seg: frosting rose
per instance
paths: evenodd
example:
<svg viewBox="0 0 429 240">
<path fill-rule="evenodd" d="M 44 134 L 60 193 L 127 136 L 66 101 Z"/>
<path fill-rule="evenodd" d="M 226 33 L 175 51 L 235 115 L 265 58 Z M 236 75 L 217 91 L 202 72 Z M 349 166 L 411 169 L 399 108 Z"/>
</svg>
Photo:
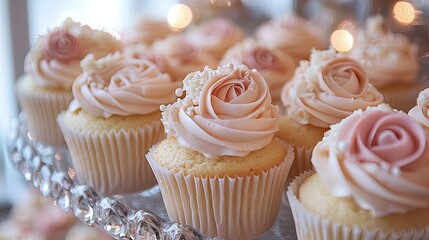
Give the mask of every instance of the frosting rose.
<svg viewBox="0 0 429 240">
<path fill-rule="evenodd" d="M 150 45 L 157 40 L 162 39 L 173 33 L 173 31 L 166 21 L 149 18 L 145 16 L 137 20 L 132 28 L 125 30 L 121 33 L 121 41 L 126 45 L 141 44 L 145 44 Z"/>
<path fill-rule="evenodd" d="M 223 18 L 213 18 L 198 25 L 193 29 L 188 32 L 187 36 L 194 46 L 202 50 L 209 53 L 213 56 L 218 60 L 221 59 L 226 50 L 231 47 L 236 43 L 244 40 L 246 35 L 242 29 L 233 22 L 227 19 Z"/>
<path fill-rule="evenodd" d="M 25 61 L 25 72 L 31 75 L 39 86 L 50 88 L 58 88 L 66 90 L 70 89 L 74 79 L 82 73 L 80 62 L 87 54 L 92 53 L 97 59 L 111 53 L 122 50 L 122 44 L 109 34 L 101 31 L 94 30 L 87 26 L 73 21 L 69 18 L 64 21 L 62 25 L 49 32 L 46 36 L 40 36 L 27 55 Z"/>
<path fill-rule="evenodd" d="M 419 69 L 418 54 L 418 50 L 417 46 L 409 41 L 406 36 L 399 34 L 395 34 L 384 30 L 382 26 L 384 19 L 380 16 L 376 16 L 368 19 L 366 29 L 359 32 L 357 36 L 356 41 L 350 53 L 355 58 L 362 61 L 369 75 L 370 82 L 378 89 L 382 89 L 383 87 L 397 83 L 409 83 L 416 82 Z"/>
<path fill-rule="evenodd" d="M 310 124 L 319 127 L 327 128 L 332 124 L 338 123 L 342 119 L 351 114 L 354 110 L 361 109 L 365 109 L 369 106 L 375 106 L 383 103 L 383 95 L 374 87 L 370 84 L 366 73 L 362 65 L 356 60 L 341 54 L 336 54 L 334 49 L 323 51 L 314 51 L 309 61 L 302 61 L 300 66 L 298 67 L 292 80 L 285 84 L 282 90 L 281 99 L 286 109 L 287 114 L 302 124 Z"/>
<path fill-rule="evenodd" d="M 321 49 L 325 48 L 325 44 L 323 41 L 323 33 L 317 29 L 317 28 L 312 22 L 293 14 L 289 14 L 278 19 L 273 19 L 263 23 L 255 30 L 255 37 L 260 41 L 272 48 L 276 48 L 285 53 L 291 55 L 297 63 L 299 60 L 308 59 L 312 48 Z"/>
<path fill-rule="evenodd" d="M 72 60 L 77 59 L 81 59 L 82 55 L 80 47 L 80 40 L 72 35 L 60 29 L 52 32 L 48 34 L 47 38 L 45 39 L 44 46 L 46 58 L 48 60 L 56 59 L 57 60 L 65 63 Z"/>
<path fill-rule="evenodd" d="M 226 52 L 223 58 L 220 62 L 222 64 L 232 63 L 236 65 L 242 64 L 247 65 L 250 69 L 254 69 L 258 70 L 268 83 L 272 97 L 275 98 L 279 98 L 281 86 L 292 77 L 295 69 L 295 65 L 293 59 L 289 56 L 275 49 L 269 49 L 261 44 L 251 40 L 247 40 L 243 42 L 235 45 Z"/>
<path fill-rule="evenodd" d="M 171 81 L 170 77 L 166 74 L 162 74 L 155 65 L 147 61 L 139 59 L 125 57 L 119 53 L 107 56 L 96 61 L 92 55 L 88 55 L 83 61 L 82 65 L 83 69 L 83 74 L 78 77 L 74 83 L 72 88 L 75 99 L 71 104 L 69 110 L 73 112 L 82 109 L 90 115 L 108 118 L 114 115 L 128 116 L 137 114 L 142 115 L 151 113 L 157 111 L 160 105 L 175 101 L 175 97 L 173 93 L 177 85 Z"/>
<path fill-rule="evenodd" d="M 154 43 L 150 52 L 146 53 L 146 58 L 150 61 L 154 62 L 162 71 L 170 74 L 174 81 L 182 81 L 187 74 L 194 71 L 201 70 L 206 66 L 214 67 L 217 66 L 217 61 L 212 56 L 207 53 L 202 51 L 191 44 L 186 38 L 179 36 L 171 36 L 163 40 Z"/>
<path fill-rule="evenodd" d="M 429 150 L 429 142 L 422 127 L 403 112 L 395 112 L 386 105 L 381 105 L 377 108 L 370 108 L 364 112 L 361 110 L 348 117 L 338 124 L 331 127 L 329 134 L 314 148 L 312 162 L 322 180 L 332 194 L 338 197 L 350 197 L 362 208 L 370 211 L 373 216 L 378 217 L 396 213 L 404 213 L 419 208 L 429 207 Z"/>
<path fill-rule="evenodd" d="M 176 103 L 163 107 L 162 119 L 168 136 L 175 136 L 183 146 L 198 151 L 211 158 L 227 155 L 234 156 L 245 156 L 252 151 L 262 148 L 272 141 L 273 136 L 278 129 L 277 124 L 278 108 L 272 105 L 268 87 L 263 77 L 256 70 L 250 70 L 244 66 L 237 67 L 229 64 L 214 70 L 206 67 L 203 72 L 195 72 L 188 75 L 183 82 L 186 95 L 184 99 L 178 99 Z"/>
<path fill-rule="evenodd" d="M 408 114 L 411 117 L 417 121 L 423 126 L 427 128 L 429 128 L 429 88 L 427 88 L 419 93 L 417 100 L 417 105 L 410 110 Z"/>
</svg>

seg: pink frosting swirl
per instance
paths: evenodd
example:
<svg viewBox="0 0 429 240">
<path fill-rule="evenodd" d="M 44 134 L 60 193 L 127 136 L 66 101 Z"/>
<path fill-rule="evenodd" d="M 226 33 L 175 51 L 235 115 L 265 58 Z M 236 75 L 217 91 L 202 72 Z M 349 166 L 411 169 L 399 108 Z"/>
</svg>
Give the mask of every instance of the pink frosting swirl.
<svg viewBox="0 0 429 240">
<path fill-rule="evenodd" d="M 429 88 L 427 88 L 419 93 L 417 100 L 417 105 L 411 109 L 408 113 L 408 115 L 417 121 L 423 126 L 427 128 L 429 128 Z"/>
<path fill-rule="evenodd" d="M 332 124 L 338 123 L 342 119 L 351 114 L 354 110 L 367 108 L 369 106 L 375 106 L 383 103 L 383 97 L 381 93 L 368 82 L 368 78 L 363 66 L 353 59 L 344 55 L 336 54 L 333 49 L 326 51 L 315 51 L 312 56 L 311 62 L 303 61 L 295 73 L 295 77 L 282 88 L 281 99 L 286 109 L 286 113 L 302 124 L 311 124 L 318 127 L 328 128 Z"/>
<path fill-rule="evenodd" d="M 160 20 L 152 19 L 145 16 L 138 19 L 132 28 L 125 30 L 121 33 L 121 40 L 124 44 L 128 45 L 137 44 L 146 44 L 150 45 L 157 40 L 163 39 L 174 32 L 167 22 Z"/>
<path fill-rule="evenodd" d="M 429 150 L 429 143 L 425 132 L 419 124 L 401 112 L 395 112 L 386 106 L 382 106 L 378 108 L 371 108 L 364 112 L 360 111 L 348 117 L 340 123 L 331 127 L 330 134 L 317 144 L 313 152 L 312 162 L 322 180 L 332 194 L 338 197 L 350 197 L 362 208 L 370 211 L 372 215 L 378 217 L 396 213 L 404 213 L 419 208 L 429 207 Z"/>
<path fill-rule="evenodd" d="M 384 19 L 379 16 L 368 18 L 366 29 L 359 32 L 354 45 L 350 53 L 350 55 L 363 62 L 369 74 L 370 81 L 376 88 L 381 89 L 386 86 L 398 83 L 411 83 L 416 82 L 419 69 L 418 54 L 418 50 L 417 46 L 409 41 L 406 36 L 385 31 L 382 26 Z"/>
<path fill-rule="evenodd" d="M 197 26 L 193 29 L 188 32 L 187 36 L 194 46 L 202 50 L 209 53 L 213 56 L 218 60 L 221 59 L 226 50 L 231 47 L 236 43 L 244 40 L 246 35 L 244 31 L 237 25 L 233 22 L 227 19 L 223 18 L 213 18 L 202 23 Z"/>
<path fill-rule="evenodd" d="M 50 88 L 59 88 L 65 90 L 69 90 L 75 78 L 81 74 L 82 70 L 80 66 L 80 62 L 87 54 L 92 53 L 97 58 L 122 50 L 122 46 L 120 42 L 107 33 L 91 29 L 89 27 L 73 21 L 67 18 L 60 27 L 54 29 L 45 36 L 41 36 L 32 47 L 26 57 L 25 64 L 25 72 L 31 75 L 39 86 Z"/>
<path fill-rule="evenodd" d="M 312 48 L 321 49 L 325 48 L 325 44 L 323 41 L 323 33 L 317 29 L 317 28 L 313 23 L 294 14 L 290 14 L 277 19 L 273 19 L 263 23 L 255 30 L 255 37 L 260 41 L 272 48 L 276 48 L 285 53 L 291 55 L 297 63 L 299 60 L 308 59 Z"/>
<path fill-rule="evenodd" d="M 209 54 L 200 50 L 189 42 L 186 38 L 174 35 L 176 36 L 171 36 L 161 41 L 154 43 L 151 51 L 146 54 L 145 58 L 155 63 L 162 71 L 170 74 L 174 81 L 182 81 L 187 74 L 194 71 L 203 70 L 205 66 L 213 67 L 217 66 L 217 61 Z"/>
<path fill-rule="evenodd" d="M 66 63 L 73 60 L 83 58 L 82 53 L 80 48 L 81 46 L 80 40 L 69 33 L 60 29 L 49 33 L 44 42 L 45 56 L 48 61 L 54 59 L 59 60 L 57 61 Z"/>
<path fill-rule="evenodd" d="M 293 59 L 289 56 L 275 49 L 270 49 L 261 44 L 251 40 L 247 40 L 234 46 L 227 51 L 220 63 L 223 64 L 232 63 L 236 65 L 242 64 L 247 65 L 250 69 L 254 69 L 258 70 L 268 83 L 272 97 L 275 98 L 279 98 L 281 86 L 292 77 L 295 69 L 295 65 Z"/>
<path fill-rule="evenodd" d="M 277 124 L 277 117 L 278 109 L 271 104 L 271 99 L 266 82 L 258 72 L 250 70 L 245 66 L 237 67 L 231 64 L 213 70 L 207 67 L 204 71 L 191 73 L 184 79 L 184 89 L 186 93 L 186 97 L 163 109 L 163 122 L 168 136 L 175 136 L 182 145 L 200 152 L 211 158 L 227 155 L 234 156 L 245 156 L 252 151 L 262 148 L 272 141 L 273 136 L 278 129 Z"/>
<path fill-rule="evenodd" d="M 174 92 L 177 85 L 173 83 L 168 75 L 160 73 L 156 66 L 149 62 L 144 60 L 132 58 L 127 58 L 118 53 L 95 61 L 91 55 L 84 59 L 83 67 L 84 71 L 75 81 L 72 88 L 75 99 L 70 106 L 69 110 L 73 112 L 82 109 L 90 115 L 108 118 L 114 115 L 126 116 L 139 114 L 140 115 L 148 114 L 158 110 L 160 105 L 172 102 L 175 100 Z"/>
</svg>

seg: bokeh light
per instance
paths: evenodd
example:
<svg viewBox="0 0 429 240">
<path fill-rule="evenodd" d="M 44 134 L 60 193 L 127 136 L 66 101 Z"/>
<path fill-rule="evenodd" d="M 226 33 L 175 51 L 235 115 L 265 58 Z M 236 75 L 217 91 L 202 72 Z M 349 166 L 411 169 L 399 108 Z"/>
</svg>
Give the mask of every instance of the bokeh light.
<svg viewBox="0 0 429 240">
<path fill-rule="evenodd" d="M 407 24 L 411 24 L 414 20 L 416 16 L 416 11 L 413 6 L 413 5 L 407 2 L 402 1 L 398 1 L 394 6 L 393 11 L 393 15 L 394 17 L 399 23 L 407 25 Z"/>
<path fill-rule="evenodd" d="M 340 29 L 333 32 L 330 39 L 331 45 L 339 52 L 346 52 L 350 50 L 353 46 L 354 38 L 353 40 L 353 36 L 349 31 L 342 29 Z"/>
<path fill-rule="evenodd" d="M 193 18 L 192 10 L 186 5 L 184 4 L 174 4 L 169 10 L 167 15 L 167 19 L 170 26 L 174 29 L 179 30 L 184 28 L 188 26 L 191 22 Z"/>
</svg>

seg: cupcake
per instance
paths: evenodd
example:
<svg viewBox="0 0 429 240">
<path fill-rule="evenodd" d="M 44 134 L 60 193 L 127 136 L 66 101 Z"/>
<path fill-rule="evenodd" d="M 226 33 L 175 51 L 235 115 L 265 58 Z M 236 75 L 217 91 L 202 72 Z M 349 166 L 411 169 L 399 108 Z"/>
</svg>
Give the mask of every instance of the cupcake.
<svg viewBox="0 0 429 240">
<path fill-rule="evenodd" d="M 51 199 L 46 198 L 32 189 L 28 189 L 25 193 L 25 198 L 15 204 L 14 204 L 6 221 L 2 221 L 0 225 L 0 239 L 5 239 L 48 240 L 63 240 L 70 227 L 76 224 L 76 219 L 73 214 L 64 212 L 57 207 Z"/>
<path fill-rule="evenodd" d="M 70 19 L 66 19 L 62 25 L 49 31 L 47 35 L 39 37 L 27 55 L 25 61 L 25 75 L 18 80 L 17 87 L 17 93 L 20 104 L 27 117 L 31 137 L 41 143 L 49 144 L 55 146 L 66 146 L 63 137 L 56 123 L 56 115 L 62 111 L 66 110 L 69 104 L 73 98 L 71 88 L 74 79 L 82 73 L 80 66 L 80 62 L 87 54 L 92 53 L 95 58 L 100 58 L 108 54 L 121 50 L 122 46 L 120 42 L 107 33 L 91 29 L 90 27 L 74 22 Z"/>
<path fill-rule="evenodd" d="M 324 42 L 323 32 L 320 31 L 315 24 L 310 21 L 293 14 L 289 14 L 277 19 L 272 19 L 261 24 L 255 31 L 255 36 L 257 40 L 262 42 L 270 47 L 279 49 L 280 51 L 293 57 L 297 64 L 300 60 L 307 60 L 313 48 L 320 49 L 326 48 L 326 44 Z"/>
<path fill-rule="evenodd" d="M 229 64 L 214 70 L 207 67 L 201 72 L 190 73 L 183 81 L 183 86 L 186 96 L 167 106 L 162 106 L 162 120 L 168 137 L 152 148 L 146 155 L 158 181 L 166 208 L 170 220 L 190 225 L 206 236 L 233 239 L 248 239 L 256 237 L 269 229 L 277 217 L 288 172 L 294 156 L 293 149 L 273 137 L 277 130 L 277 107 L 272 105 L 267 83 L 256 70 L 250 70 L 244 65 L 239 67 Z"/>
<path fill-rule="evenodd" d="M 189 30 L 186 35 L 190 42 L 195 46 L 203 51 L 207 52 L 213 56 L 216 60 L 220 60 L 226 51 L 235 44 L 245 39 L 246 35 L 244 31 L 237 25 L 233 22 L 228 19 L 224 18 L 213 18 L 201 23 L 194 28 Z"/>
<path fill-rule="evenodd" d="M 275 49 L 270 49 L 265 46 L 250 39 L 243 42 L 238 43 L 228 50 L 220 62 L 221 65 L 232 63 L 236 65 L 244 64 L 251 69 L 256 69 L 264 78 L 268 84 L 273 102 L 278 102 L 279 100 L 281 89 L 285 82 L 286 82 L 292 78 L 295 68 L 294 60 L 290 56 Z"/>
<path fill-rule="evenodd" d="M 281 99 L 284 106 L 286 114 L 280 118 L 279 123 L 280 130 L 277 136 L 293 145 L 295 149 L 296 157 L 289 174 L 290 179 L 302 172 L 311 168 L 311 164 L 310 160 L 313 147 L 320 141 L 330 125 L 337 123 L 358 109 L 365 109 L 369 106 L 375 106 L 383 103 L 383 95 L 370 83 L 366 72 L 364 68 L 358 61 L 343 54 L 337 53 L 332 48 L 324 51 L 314 51 L 311 56 L 309 61 L 301 61 L 300 66 L 298 67 L 292 80 L 286 83 L 282 90 Z"/>
<path fill-rule="evenodd" d="M 418 48 L 415 44 L 411 43 L 405 35 L 392 33 L 383 29 L 383 19 L 380 15 L 367 19 L 366 28 L 358 33 L 355 43 L 350 53 L 351 56 L 361 61 L 367 70 L 371 83 L 382 92 L 385 98 L 385 102 L 390 104 L 394 108 L 404 111 L 409 111 L 415 104 L 415 100 L 419 92 L 429 85 L 426 83 L 418 81 L 419 64 L 418 53 Z"/>
<path fill-rule="evenodd" d="M 409 116 L 419 122 L 422 127 L 426 130 L 429 131 L 429 88 L 427 88 L 419 93 L 417 100 L 417 105 L 411 109 L 408 113 Z"/>
<path fill-rule="evenodd" d="M 420 125 L 404 113 L 394 111 L 387 105 L 369 108 L 365 111 L 359 110 L 339 123 L 333 126 L 327 135 L 314 149 L 312 161 L 317 172 L 303 174 L 291 184 L 287 193 L 294 218 L 297 231 L 298 239 L 353 239 L 357 240 L 388 239 L 402 240 L 419 239 L 429 239 L 429 147 L 428 136 Z"/>
<path fill-rule="evenodd" d="M 188 73 L 195 71 L 202 71 L 206 65 L 207 66 L 213 67 L 217 66 L 217 60 L 215 59 L 209 54 L 201 50 L 188 40 L 182 36 L 174 35 L 176 36 L 171 36 L 161 41 L 157 41 L 148 52 L 141 54 L 140 57 L 148 60 L 156 64 L 161 71 L 170 74 L 173 80 L 180 82 L 185 78 Z"/>
<path fill-rule="evenodd" d="M 164 137 L 162 125 L 160 121 L 161 114 L 158 105 L 173 102 L 175 98 L 174 93 L 176 86 L 167 74 L 163 74 L 151 63 L 144 60 L 126 57 L 122 54 L 116 53 L 95 61 L 91 54 L 82 61 L 83 73 L 75 81 L 72 87 L 74 98 L 68 110 L 60 114 L 57 119 L 62 132 L 65 138 L 77 176 L 79 182 L 92 187 L 100 194 L 107 195 L 133 193 L 143 190 L 156 184 L 156 180 L 146 160 L 145 155 L 151 146 Z"/>
<path fill-rule="evenodd" d="M 172 28 L 168 24 L 165 20 L 161 20 L 150 18 L 146 16 L 141 16 L 143 17 L 138 18 L 132 27 L 121 32 L 121 40 L 125 45 L 129 45 L 140 44 L 150 45 L 157 40 L 164 39 L 169 35 L 174 33 Z"/>
</svg>

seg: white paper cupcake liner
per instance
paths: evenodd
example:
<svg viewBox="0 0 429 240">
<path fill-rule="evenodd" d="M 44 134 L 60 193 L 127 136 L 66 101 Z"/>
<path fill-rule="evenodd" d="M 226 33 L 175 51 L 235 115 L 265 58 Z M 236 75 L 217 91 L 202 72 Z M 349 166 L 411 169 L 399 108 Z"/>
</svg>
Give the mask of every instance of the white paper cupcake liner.
<svg viewBox="0 0 429 240">
<path fill-rule="evenodd" d="M 147 161 L 145 156 L 151 147 L 164 137 L 163 127 L 161 121 L 155 121 L 150 124 L 134 129 L 128 130 L 92 132 L 88 131 L 79 131 L 69 126 L 61 119 L 61 114 L 58 119 L 59 124 L 63 133 L 69 149 L 73 165 L 76 170 L 78 181 L 83 184 L 93 187 L 99 193 L 105 196 L 138 192 L 148 188 L 156 184 L 156 179 Z"/>
<path fill-rule="evenodd" d="M 57 115 L 63 111 L 67 110 L 71 101 L 72 101 L 73 97 L 71 90 L 69 91 L 32 92 L 28 91 L 22 91 L 18 89 L 18 96 L 20 104 L 27 117 L 27 122 L 31 137 L 35 139 L 36 141 L 58 147 L 63 147 L 66 145 L 62 134 L 58 126 L 56 119 Z"/>
<path fill-rule="evenodd" d="M 349 227 L 342 224 L 334 223 L 325 218 L 315 215 L 304 207 L 298 198 L 299 190 L 300 187 L 308 177 L 315 173 L 311 171 L 302 174 L 291 183 L 288 189 L 287 193 L 295 224 L 296 231 L 298 239 L 307 240 L 307 239 L 316 240 L 425 240 L 429 239 L 429 225 L 421 229 L 416 229 L 409 231 L 386 232 L 374 230 L 369 230 L 357 226 L 353 227 Z"/>
<path fill-rule="evenodd" d="M 297 176 L 304 172 L 312 169 L 313 167 L 311 160 L 313 148 L 309 149 L 303 146 L 299 146 L 293 145 L 294 150 L 295 154 L 295 158 L 292 164 L 287 180 L 287 185 Z"/>
<path fill-rule="evenodd" d="M 175 172 L 159 165 L 150 157 L 154 148 L 147 153 L 147 158 L 157 178 L 166 208 L 170 220 L 175 221 L 192 226 L 202 233 L 207 236 L 231 239 L 251 239 L 270 229 L 277 217 L 286 180 L 290 166 L 294 156 L 293 149 L 285 144 L 288 150 L 285 160 L 279 165 L 257 175 L 231 177 L 201 177 L 190 174 L 186 175 L 181 172 Z"/>
</svg>

